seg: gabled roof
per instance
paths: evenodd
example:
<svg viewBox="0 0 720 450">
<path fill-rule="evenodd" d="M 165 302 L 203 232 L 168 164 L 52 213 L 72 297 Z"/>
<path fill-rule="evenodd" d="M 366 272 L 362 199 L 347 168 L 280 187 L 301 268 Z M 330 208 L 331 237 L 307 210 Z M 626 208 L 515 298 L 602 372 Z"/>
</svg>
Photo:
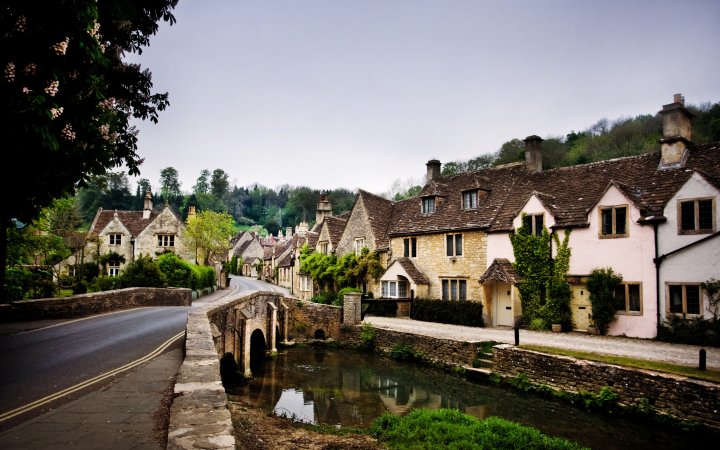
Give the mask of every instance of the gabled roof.
<svg viewBox="0 0 720 450">
<path fill-rule="evenodd" d="M 116 214 L 119 220 L 130 232 L 133 236 L 137 236 L 160 214 L 154 211 L 150 213 L 149 218 L 143 219 L 143 211 L 106 210 L 99 209 L 89 232 L 89 236 L 97 236 L 113 219 Z"/>
<path fill-rule="evenodd" d="M 494 281 L 513 284 L 517 284 L 522 281 L 515 271 L 515 270 L 512 264 L 508 259 L 502 258 L 496 258 L 479 279 L 480 283 L 483 284 L 488 281 Z"/>
<path fill-rule="evenodd" d="M 389 247 L 388 229 L 390 225 L 392 217 L 394 203 L 384 198 L 363 190 L 359 190 L 356 202 L 361 202 L 365 209 L 372 232 L 375 239 L 375 247 L 379 249 L 385 249 Z"/>
<path fill-rule="evenodd" d="M 393 264 L 398 263 L 402 267 L 404 271 L 412 281 L 416 284 L 430 284 L 429 281 L 426 277 L 417 267 L 413 261 L 409 258 L 401 257 L 392 262 L 388 268 L 389 269 Z"/>
<path fill-rule="evenodd" d="M 323 221 L 324 225 L 327 227 L 329 238 L 334 246 L 338 243 L 344 231 L 347 220 L 339 217 L 331 216 L 326 216 Z"/>
</svg>

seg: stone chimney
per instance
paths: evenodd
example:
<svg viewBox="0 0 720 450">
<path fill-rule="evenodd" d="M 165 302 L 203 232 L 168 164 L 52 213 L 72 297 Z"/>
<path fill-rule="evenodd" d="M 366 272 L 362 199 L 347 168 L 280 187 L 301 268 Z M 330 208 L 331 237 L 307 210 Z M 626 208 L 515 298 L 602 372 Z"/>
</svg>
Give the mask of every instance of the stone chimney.
<svg viewBox="0 0 720 450">
<path fill-rule="evenodd" d="M 153 208 L 152 195 L 152 194 L 149 190 L 145 195 L 144 202 L 143 215 L 143 219 L 149 219 Z"/>
<path fill-rule="evenodd" d="M 673 103 L 664 105 L 662 110 L 658 112 L 662 115 L 663 123 L 663 137 L 660 141 L 661 147 L 661 156 L 659 169 L 683 167 L 686 157 L 687 146 L 692 144 L 692 136 L 691 119 L 695 116 L 685 108 L 685 98 L 680 94 L 674 94 Z"/>
<path fill-rule="evenodd" d="M 316 212 L 316 223 L 321 223 L 326 216 L 332 216 L 332 209 L 331 202 L 329 201 L 325 192 L 321 193 L 319 202 L 317 203 Z"/>
<path fill-rule="evenodd" d="M 296 232 L 301 236 L 306 236 L 308 231 L 309 231 L 309 226 L 307 222 L 303 221 L 302 220 L 296 228 Z"/>
<path fill-rule="evenodd" d="M 293 230 L 291 226 L 287 226 L 286 229 L 285 235 L 287 238 L 291 238 L 293 235 Z"/>
<path fill-rule="evenodd" d="M 524 139 L 525 147 L 525 161 L 528 171 L 533 172 L 538 172 L 542 171 L 542 157 L 541 144 L 544 140 L 536 135 L 531 135 Z"/>
<path fill-rule="evenodd" d="M 426 163 L 427 169 L 426 183 L 438 178 L 441 172 L 441 165 L 440 161 L 436 159 L 432 159 Z"/>
<path fill-rule="evenodd" d="M 187 219 L 190 220 L 190 219 L 195 217 L 196 215 L 196 207 L 192 205 L 191 204 L 188 208 L 188 210 Z"/>
</svg>

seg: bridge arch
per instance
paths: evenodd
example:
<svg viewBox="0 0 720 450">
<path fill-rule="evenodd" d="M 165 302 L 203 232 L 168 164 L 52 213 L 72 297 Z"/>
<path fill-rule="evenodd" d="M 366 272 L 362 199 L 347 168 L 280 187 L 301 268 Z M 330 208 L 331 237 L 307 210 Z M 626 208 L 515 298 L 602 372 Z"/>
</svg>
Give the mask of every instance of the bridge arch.
<svg viewBox="0 0 720 450">
<path fill-rule="evenodd" d="M 257 369 L 261 366 L 267 355 L 267 350 L 266 339 L 263 331 L 259 329 L 255 329 L 250 336 L 250 351 L 249 353 L 250 359 L 249 363 L 251 372 L 257 372 Z"/>
</svg>

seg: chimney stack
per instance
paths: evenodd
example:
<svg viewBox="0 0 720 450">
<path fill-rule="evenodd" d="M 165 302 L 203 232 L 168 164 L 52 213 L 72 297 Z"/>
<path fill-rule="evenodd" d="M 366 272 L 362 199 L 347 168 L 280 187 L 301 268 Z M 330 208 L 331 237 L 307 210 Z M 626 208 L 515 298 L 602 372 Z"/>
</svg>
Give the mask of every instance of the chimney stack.
<svg viewBox="0 0 720 450">
<path fill-rule="evenodd" d="M 533 172 L 538 172 L 542 171 L 542 157 L 541 144 L 544 140 L 536 135 L 532 135 L 524 139 L 525 147 L 525 160 L 528 171 Z"/>
<path fill-rule="evenodd" d="M 152 197 L 151 191 L 147 191 L 145 195 L 144 202 L 143 215 L 143 219 L 149 219 L 153 208 Z"/>
<path fill-rule="evenodd" d="M 682 167 L 686 158 L 686 152 L 688 145 L 691 145 L 692 134 L 691 119 L 695 116 L 685 108 L 685 98 L 680 94 L 673 95 L 673 103 L 664 105 L 662 110 L 658 112 L 662 115 L 663 123 L 663 137 L 660 141 L 661 147 L 661 157 L 659 167 L 661 169 Z"/>
<path fill-rule="evenodd" d="M 331 202 L 329 201 L 325 192 L 322 192 L 320 198 L 320 199 L 316 207 L 316 223 L 321 223 L 326 216 L 332 216 L 332 209 Z"/>
<path fill-rule="evenodd" d="M 427 169 L 426 183 L 438 178 L 440 175 L 441 169 L 441 165 L 440 161 L 436 159 L 432 159 L 426 163 Z"/>
</svg>

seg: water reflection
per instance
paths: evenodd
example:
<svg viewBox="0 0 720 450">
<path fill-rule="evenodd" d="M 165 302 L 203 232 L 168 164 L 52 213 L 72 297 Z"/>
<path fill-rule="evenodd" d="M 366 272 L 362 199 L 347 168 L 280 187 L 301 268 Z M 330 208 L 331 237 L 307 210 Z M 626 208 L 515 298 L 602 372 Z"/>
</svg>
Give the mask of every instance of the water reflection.
<svg viewBox="0 0 720 450">
<path fill-rule="evenodd" d="M 454 408 L 481 419 L 490 416 L 497 416 L 537 428 L 546 433 L 568 438 L 593 448 L 613 449 L 636 448 L 690 449 L 694 443 L 704 440 L 697 434 L 661 429 L 656 426 L 590 414 L 560 402 L 519 395 L 514 391 L 490 384 L 486 385 L 470 382 L 459 376 L 431 368 L 351 351 L 321 348 L 294 348 L 281 351 L 276 359 L 269 359 L 255 371 L 253 379 L 228 388 L 230 399 L 235 395 L 241 395 L 262 409 L 273 410 L 276 415 L 289 417 L 301 422 L 360 427 L 368 426 L 376 417 L 387 411 L 401 416 L 416 408 Z"/>
</svg>

